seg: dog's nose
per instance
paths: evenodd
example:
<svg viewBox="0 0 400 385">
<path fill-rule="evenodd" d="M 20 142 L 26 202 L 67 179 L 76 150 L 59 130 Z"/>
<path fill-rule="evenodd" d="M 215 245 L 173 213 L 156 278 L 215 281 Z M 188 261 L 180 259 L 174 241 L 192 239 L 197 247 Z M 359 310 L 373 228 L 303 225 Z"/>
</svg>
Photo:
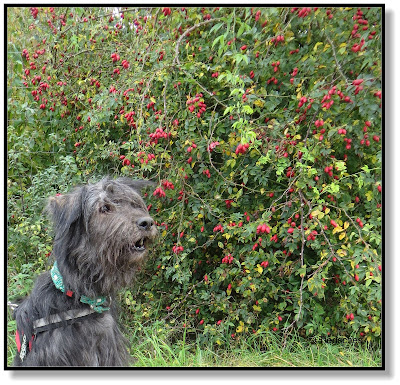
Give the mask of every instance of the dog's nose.
<svg viewBox="0 0 400 385">
<path fill-rule="evenodd" d="M 154 224 L 154 220 L 150 217 L 142 217 L 136 223 L 139 228 L 139 229 L 144 230 L 150 230 L 150 229 Z"/>
</svg>

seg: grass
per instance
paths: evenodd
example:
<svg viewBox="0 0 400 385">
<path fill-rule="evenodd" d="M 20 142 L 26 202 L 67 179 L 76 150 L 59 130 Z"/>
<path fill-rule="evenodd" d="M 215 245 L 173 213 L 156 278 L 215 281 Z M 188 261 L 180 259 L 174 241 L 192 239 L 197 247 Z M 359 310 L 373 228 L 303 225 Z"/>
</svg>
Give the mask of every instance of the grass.
<svg viewBox="0 0 400 385">
<path fill-rule="evenodd" d="M 203 346 L 196 338 L 190 338 L 184 333 L 178 339 L 171 329 L 167 330 L 161 322 L 156 321 L 146 327 L 137 323 L 135 327 L 129 328 L 124 332 L 129 338 L 131 349 L 131 353 L 134 358 L 133 367 L 253 367 L 301 367 L 381 367 L 381 357 L 380 348 L 369 346 L 365 344 L 337 344 L 324 342 L 313 343 L 299 336 L 293 336 L 288 339 L 285 347 L 283 347 L 280 339 L 274 334 L 270 333 L 240 341 L 232 341 L 228 346 Z M 11 365 L 12 359 L 16 353 L 14 338 L 15 322 L 9 319 L 8 330 L 8 364 Z"/>
<path fill-rule="evenodd" d="M 281 341 L 273 334 L 264 334 L 263 339 L 268 342 L 262 345 L 255 339 L 240 342 L 236 341 L 228 346 L 222 347 L 212 347 L 202 346 L 197 340 L 187 341 L 185 333 L 181 339 L 171 342 L 167 333 L 161 324 L 155 323 L 146 327 L 139 327 L 140 330 L 131 335 L 132 354 L 135 359 L 133 366 L 142 367 L 288 367 L 381 367 L 381 357 L 380 348 L 373 348 L 365 344 L 336 344 L 324 342 L 313 343 L 298 336 L 291 337 L 283 348 Z"/>
<path fill-rule="evenodd" d="M 298 368 L 323 367 L 373 367 L 378 368 L 382 366 L 381 351 L 380 346 L 368 345 L 364 343 L 344 343 L 324 342 L 314 343 L 297 335 L 292 335 L 288 338 L 284 347 L 280 338 L 275 333 L 270 332 L 236 340 L 231 340 L 223 346 L 208 346 L 201 344 L 195 334 L 178 333 L 176 329 L 168 328 L 160 321 L 154 321 L 145 325 L 135 322 L 127 325 L 124 334 L 128 337 L 131 348 L 131 354 L 134 358 L 133 367 L 253 367 L 294 367 Z M 16 352 L 14 337 L 15 331 L 15 322 L 11 318 L 9 313 L 8 319 L 7 358 L 9 366 Z"/>
</svg>

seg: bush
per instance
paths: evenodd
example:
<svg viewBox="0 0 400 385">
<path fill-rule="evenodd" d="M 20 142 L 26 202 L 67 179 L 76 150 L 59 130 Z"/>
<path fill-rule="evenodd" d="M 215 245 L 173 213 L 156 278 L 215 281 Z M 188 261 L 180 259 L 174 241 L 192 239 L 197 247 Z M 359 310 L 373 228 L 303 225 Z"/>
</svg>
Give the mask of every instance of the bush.
<svg viewBox="0 0 400 385">
<path fill-rule="evenodd" d="M 25 262 L 34 264 L 51 250 L 50 238 L 41 231 L 43 219 L 39 210 L 46 195 L 66 191 L 71 185 L 108 174 L 152 179 L 159 184 L 146 198 L 161 233 L 154 254 L 134 286 L 121 294 L 128 313 L 141 321 L 162 318 L 169 327 L 196 333 L 205 342 L 218 344 L 271 330 L 286 336 L 294 327 L 304 335 L 341 335 L 379 341 L 381 333 L 381 8 L 227 8 L 92 8 L 40 8 L 8 8 L 8 20 L 13 20 L 8 46 L 9 74 L 8 130 L 10 269 L 21 273 L 21 250 L 26 250 Z M 37 242 L 29 242 L 29 226 L 38 226 Z"/>
</svg>

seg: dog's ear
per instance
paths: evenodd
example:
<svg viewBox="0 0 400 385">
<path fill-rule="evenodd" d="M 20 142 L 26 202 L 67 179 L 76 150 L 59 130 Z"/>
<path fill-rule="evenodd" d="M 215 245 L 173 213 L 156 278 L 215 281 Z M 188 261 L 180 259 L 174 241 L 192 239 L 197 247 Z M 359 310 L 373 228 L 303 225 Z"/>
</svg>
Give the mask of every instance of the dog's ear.
<svg viewBox="0 0 400 385">
<path fill-rule="evenodd" d="M 58 194 L 55 196 L 49 198 L 45 211 L 53 222 L 55 232 L 60 235 L 65 234 L 71 226 L 83 216 L 83 203 L 86 191 L 86 187 L 83 186 L 75 189 L 73 192 L 63 195 Z"/>
<path fill-rule="evenodd" d="M 117 181 L 118 182 L 126 185 L 138 192 L 141 192 L 141 190 L 147 187 L 154 186 L 157 184 L 153 182 L 148 180 L 139 180 L 141 179 L 135 180 L 127 178 L 118 178 Z"/>
</svg>

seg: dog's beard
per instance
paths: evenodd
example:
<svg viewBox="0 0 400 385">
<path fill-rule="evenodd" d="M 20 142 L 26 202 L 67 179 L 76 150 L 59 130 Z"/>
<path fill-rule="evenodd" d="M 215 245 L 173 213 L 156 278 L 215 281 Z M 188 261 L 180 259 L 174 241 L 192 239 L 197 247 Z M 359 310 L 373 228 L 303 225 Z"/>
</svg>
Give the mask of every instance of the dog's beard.
<svg viewBox="0 0 400 385">
<path fill-rule="evenodd" d="M 154 239 L 154 235 L 150 233 L 146 235 L 138 234 L 138 238 L 132 238 L 127 241 L 125 236 L 125 241 L 112 239 L 104 244 L 103 243 L 97 253 L 103 257 L 101 259 L 105 269 L 106 270 L 110 271 L 110 275 L 112 270 L 116 269 L 116 274 L 121 274 L 121 272 L 128 272 L 143 263 L 147 258 L 150 247 Z"/>
</svg>

